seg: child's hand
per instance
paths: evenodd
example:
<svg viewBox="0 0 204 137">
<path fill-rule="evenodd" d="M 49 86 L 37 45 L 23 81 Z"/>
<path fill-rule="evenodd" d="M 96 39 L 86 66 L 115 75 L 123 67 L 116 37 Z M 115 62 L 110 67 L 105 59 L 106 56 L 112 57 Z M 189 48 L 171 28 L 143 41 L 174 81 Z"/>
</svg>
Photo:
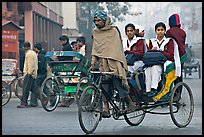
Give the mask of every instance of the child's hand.
<svg viewBox="0 0 204 137">
<path fill-rule="evenodd" d="M 157 47 L 152 47 L 152 50 L 157 50 Z"/>
</svg>

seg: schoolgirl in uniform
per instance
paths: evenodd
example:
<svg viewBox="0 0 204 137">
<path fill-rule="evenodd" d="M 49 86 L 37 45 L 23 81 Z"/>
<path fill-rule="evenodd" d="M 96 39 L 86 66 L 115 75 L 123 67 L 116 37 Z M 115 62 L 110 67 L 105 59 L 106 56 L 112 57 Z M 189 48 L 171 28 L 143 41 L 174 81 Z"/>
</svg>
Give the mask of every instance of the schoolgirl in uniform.
<svg viewBox="0 0 204 137">
<path fill-rule="evenodd" d="M 160 22 L 155 25 L 156 38 L 154 38 L 150 39 L 150 41 L 149 45 L 148 50 L 158 50 L 162 51 L 163 54 L 167 57 L 167 61 L 164 64 L 164 71 L 166 67 L 166 66 L 174 61 L 174 43 L 172 39 L 168 38 L 165 37 L 166 27 L 166 25 L 162 22 Z M 152 97 L 156 95 L 158 91 L 157 90 L 158 84 L 160 80 L 162 72 L 162 66 L 160 65 L 153 65 L 153 66 L 145 68 L 145 75 L 146 89 L 146 93 L 148 97 Z"/>
<path fill-rule="evenodd" d="M 123 48 L 126 56 L 128 54 L 133 54 L 137 56 L 139 59 L 133 63 L 135 64 L 131 66 L 129 64 L 128 67 L 128 71 L 132 73 L 137 70 L 143 67 L 144 65 L 143 61 L 142 60 L 142 56 L 143 56 L 145 51 L 144 46 L 145 46 L 144 43 L 144 39 L 140 37 L 138 37 L 134 34 L 136 33 L 135 26 L 131 23 L 130 23 L 125 26 L 125 32 L 127 36 L 127 38 L 123 40 Z"/>
</svg>

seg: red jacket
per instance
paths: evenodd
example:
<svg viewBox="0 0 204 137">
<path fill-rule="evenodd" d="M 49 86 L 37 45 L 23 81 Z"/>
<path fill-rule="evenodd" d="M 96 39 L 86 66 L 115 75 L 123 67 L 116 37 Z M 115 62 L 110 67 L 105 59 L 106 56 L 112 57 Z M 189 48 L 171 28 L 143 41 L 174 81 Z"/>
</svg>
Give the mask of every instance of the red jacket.
<svg viewBox="0 0 204 137">
<path fill-rule="evenodd" d="M 141 58 L 142 58 L 142 57 L 144 54 L 144 44 L 143 39 L 140 39 L 136 42 L 138 43 L 135 43 L 131 46 L 130 50 L 126 50 L 125 53 L 126 54 L 134 54 Z"/>
<path fill-rule="evenodd" d="M 164 51 L 162 51 L 163 53 L 167 58 L 167 60 L 174 61 L 174 44 L 173 40 L 170 39 L 168 43 L 164 46 Z M 153 46 L 151 40 L 149 44 L 148 50 L 151 50 Z"/>
<path fill-rule="evenodd" d="M 167 29 L 166 36 L 166 37 L 170 37 L 174 39 L 177 43 L 178 45 L 179 53 L 180 57 L 186 52 L 185 49 L 185 43 L 186 35 L 185 31 L 177 26 L 173 27 L 168 30 Z"/>
</svg>

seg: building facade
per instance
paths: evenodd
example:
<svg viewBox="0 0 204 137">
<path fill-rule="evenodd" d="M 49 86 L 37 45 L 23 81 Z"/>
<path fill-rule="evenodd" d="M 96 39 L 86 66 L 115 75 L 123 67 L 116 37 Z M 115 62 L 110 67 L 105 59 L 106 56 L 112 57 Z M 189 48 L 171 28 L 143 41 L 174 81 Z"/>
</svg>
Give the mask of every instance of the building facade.
<svg viewBox="0 0 204 137">
<path fill-rule="evenodd" d="M 83 34 L 79 32 L 78 21 L 80 8 L 79 7 L 79 2 L 63 2 L 62 6 L 63 12 L 62 10 L 63 14 L 63 19 L 64 23 L 62 33 L 68 36 L 69 38 L 70 44 L 73 41 L 75 41 L 77 37 L 82 36 Z"/>
<path fill-rule="evenodd" d="M 22 30 L 19 34 L 19 47 L 21 47 L 23 42 L 25 41 L 29 41 L 30 42 L 32 46 L 37 42 L 39 42 L 43 44 L 43 48 L 47 51 L 55 50 L 59 50 L 61 49 L 58 38 L 62 33 L 63 20 L 62 13 L 62 3 L 60 2 L 2 2 L 2 24 L 3 24 L 9 21 L 12 21 L 18 25 L 22 28 Z"/>
</svg>

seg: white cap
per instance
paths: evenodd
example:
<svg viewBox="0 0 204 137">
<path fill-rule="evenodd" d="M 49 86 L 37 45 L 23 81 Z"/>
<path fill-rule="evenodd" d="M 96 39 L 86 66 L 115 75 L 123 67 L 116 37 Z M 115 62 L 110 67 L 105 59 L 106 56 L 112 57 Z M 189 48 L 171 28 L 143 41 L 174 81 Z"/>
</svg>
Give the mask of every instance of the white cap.
<svg viewBox="0 0 204 137">
<path fill-rule="evenodd" d="M 144 32 L 144 27 L 140 25 L 137 25 L 136 28 L 137 30 L 138 28 L 139 32 L 140 34 L 143 30 Z"/>
</svg>

